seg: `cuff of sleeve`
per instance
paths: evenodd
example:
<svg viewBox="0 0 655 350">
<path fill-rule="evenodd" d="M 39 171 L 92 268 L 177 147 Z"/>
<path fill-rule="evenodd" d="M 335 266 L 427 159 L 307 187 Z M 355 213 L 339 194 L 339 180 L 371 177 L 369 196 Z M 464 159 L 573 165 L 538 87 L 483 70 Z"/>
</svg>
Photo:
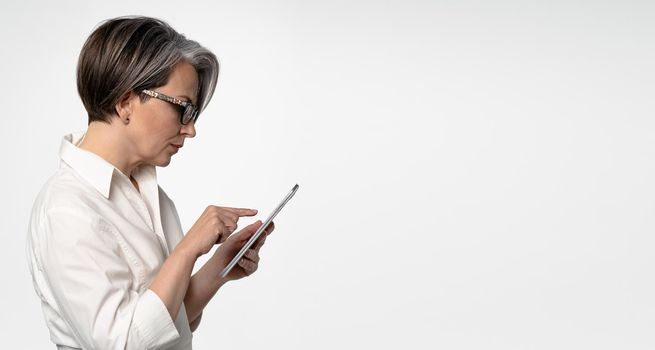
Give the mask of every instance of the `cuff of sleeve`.
<svg viewBox="0 0 655 350">
<path fill-rule="evenodd" d="M 168 344 L 180 338 L 180 335 L 165 305 L 156 293 L 149 289 L 147 289 L 140 297 L 134 313 L 133 323 L 141 338 L 145 349 L 158 348 Z"/>
</svg>

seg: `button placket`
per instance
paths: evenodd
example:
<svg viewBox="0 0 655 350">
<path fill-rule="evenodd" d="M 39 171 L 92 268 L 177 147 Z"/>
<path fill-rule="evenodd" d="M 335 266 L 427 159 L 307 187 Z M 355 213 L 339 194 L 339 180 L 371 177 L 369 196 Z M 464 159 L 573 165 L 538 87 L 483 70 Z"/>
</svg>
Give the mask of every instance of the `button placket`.
<svg viewBox="0 0 655 350">
<path fill-rule="evenodd" d="M 129 198 L 132 203 L 136 203 L 136 209 L 138 213 L 144 222 L 150 229 L 154 234 L 154 230 L 150 216 L 144 200 L 134 187 L 130 184 L 131 188 L 127 191 Z"/>
<path fill-rule="evenodd" d="M 167 257 L 170 254 L 162 224 L 161 219 L 159 188 L 156 178 L 156 172 L 155 168 L 142 168 L 138 175 L 139 186 L 142 188 L 141 195 L 152 214 L 152 222 L 154 231 L 160 238 L 162 243 L 162 247 Z"/>
<path fill-rule="evenodd" d="M 137 197 L 136 201 L 139 203 L 138 207 L 139 207 L 141 214 L 150 229 L 158 238 L 160 246 L 165 257 L 169 256 L 169 251 L 164 234 L 163 233 L 161 225 L 156 225 L 159 223 L 152 220 L 158 220 L 157 215 L 158 203 L 154 203 L 154 201 L 158 201 L 157 195 L 155 198 L 148 198 L 152 197 L 152 193 L 146 191 L 149 191 L 152 184 L 149 179 L 142 179 L 143 181 L 139 183 L 140 192 L 130 183 L 131 190 L 130 192 L 133 196 Z M 153 202 L 152 212 L 152 215 L 151 215 L 147 201 Z"/>
<path fill-rule="evenodd" d="M 152 222 L 152 218 L 142 197 L 139 194 L 137 201 L 139 204 L 139 206 L 141 214 L 151 230 L 154 232 L 154 227 Z"/>
<path fill-rule="evenodd" d="M 160 244 L 160 247 L 164 256 L 168 256 L 166 243 L 161 236 L 155 229 L 145 201 L 141 194 L 133 193 L 133 196 L 139 197 L 136 200 L 139 204 L 141 215 L 144 219 L 148 225 L 151 231 L 157 238 Z"/>
</svg>

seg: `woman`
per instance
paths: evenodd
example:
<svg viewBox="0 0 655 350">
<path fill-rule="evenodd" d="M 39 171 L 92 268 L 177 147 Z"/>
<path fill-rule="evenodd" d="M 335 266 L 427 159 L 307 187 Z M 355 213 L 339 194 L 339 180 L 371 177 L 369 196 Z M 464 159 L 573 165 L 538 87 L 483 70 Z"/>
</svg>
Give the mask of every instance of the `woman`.
<svg viewBox="0 0 655 350">
<path fill-rule="evenodd" d="M 218 63 L 215 55 L 194 41 L 187 39 L 161 20 L 145 17 L 121 17 L 106 21 L 93 31 L 81 50 L 77 71 L 78 92 L 88 113 L 89 123 L 86 132 L 65 135 L 60 146 L 60 168 L 46 183 L 36 199 L 31 215 L 26 245 L 29 265 L 36 293 L 40 299 L 51 339 L 59 349 L 191 349 L 192 332 L 199 326 L 203 309 L 223 284 L 251 274 L 257 269 L 260 249 L 267 236 L 263 236 L 224 280 L 219 277 L 221 271 L 242 246 L 263 223 L 258 221 L 235 233 L 239 217 L 256 215 L 255 209 L 209 206 L 185 235 L 182 230 L 175 205 L 157 183 L 156 166 L 167 166 L 188 138 L 195 137 L 195 121 L 212 97 L 218 76 Z M 209 252 L 216 243 L 222 243 L 203 267 L 191 276 L 196 258 Z M 272 222 L 265 233 L 270 234 L 274 228 Z"/>
</svg>

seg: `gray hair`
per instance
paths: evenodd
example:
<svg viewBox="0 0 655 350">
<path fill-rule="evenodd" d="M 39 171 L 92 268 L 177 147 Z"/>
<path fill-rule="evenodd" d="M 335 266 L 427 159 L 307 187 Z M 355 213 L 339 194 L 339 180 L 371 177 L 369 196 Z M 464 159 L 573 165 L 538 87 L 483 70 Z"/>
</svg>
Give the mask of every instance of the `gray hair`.
<svg viewBox="0 0 655 350">
<path fill-rule="evenodd" d="M 156 18 L 137 16 L 124 16 L 103 21 L 88 37 L 80 53 L 77 68 L 77 86 L 80 97 L 88 114 L 89 124 L 93 121 L 109 122 L 111 117 L 117 114 L 114 106 L 131 91 L 139 96 L 142 102 L 151 98 L 140 91 L 162 86 L 167 83 L 174 65 L 183 60 L 194 66 L 198 75 L 199 84 L 197 100 L 198 112 L 202 112 L 212 98 L 218 78 L 219 64 L 215 55 L 195 41 L 186 38 L 184 34 L 179 33 L 164 21 Z"/>
</svg>

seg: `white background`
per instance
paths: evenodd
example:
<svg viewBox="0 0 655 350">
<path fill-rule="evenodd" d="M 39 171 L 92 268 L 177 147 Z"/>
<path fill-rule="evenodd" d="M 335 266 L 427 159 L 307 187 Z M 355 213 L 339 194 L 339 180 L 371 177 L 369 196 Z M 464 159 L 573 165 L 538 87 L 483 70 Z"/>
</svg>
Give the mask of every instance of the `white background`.
<svg viewBox="0 0 655 350">
<path fill-rule="evenodd" d="M 301 189 L 276 219 L 276 230 L 264 247 L 259 271 L 253 276 L 225 286 L 208 305 L 194 339 L 194 349 L 402 349 L 646 349 L 655 347 L 655 257 L 655 115 L 655 5 L 648 1 L 294 1 L 185 2 L 179 1 L 19 2 L 0 5 L 2 139 L 1 206 L 4 231 L 0 254 L 3 284 L 0 311 L 1 348 L 30 349 L 53 348 L 28 271 L 24 245 L 31 206 L 42 185 L 57 169 L 59 144 L 65 133 L 85 130 L 87 118 L 75 87 L 75 68 L 82 43 L 100 21 L 124 14 L 157 16 L 216 53 L 222 66 L 216 95 L 197 123 L 197 134 L 166 168 L 158 168 L 160 184 L 177 204 L 184 230 L 188 230 L 208 204 L 259 208 L 262 221 L 296 182 Z M 245 217 L 240 226 L 256 220 Z"/>
</svg>

